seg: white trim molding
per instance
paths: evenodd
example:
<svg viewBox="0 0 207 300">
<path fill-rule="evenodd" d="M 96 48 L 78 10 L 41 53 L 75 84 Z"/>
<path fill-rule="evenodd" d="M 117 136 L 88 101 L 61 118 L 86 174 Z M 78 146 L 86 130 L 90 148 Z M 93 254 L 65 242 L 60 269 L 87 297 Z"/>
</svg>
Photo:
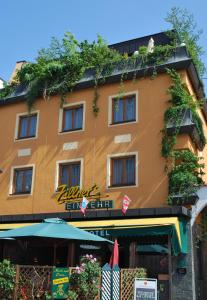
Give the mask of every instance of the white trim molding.
<svg viewBox="0 0 207 300">
<path fill-rule="evenodd" d="M 67 134 L 75 132 L 81 132 L 85 131 L 85 116 L 86 106 L 86 102 L 84 101 L 79 101 L 81 102 L 76 102 L 64 104 L 59 110 L 59 114 L 58 129 L 58 134 L 61 135 Z M 78 106 L 79 105 L 83 105 L 83 116 L 82 125 L 82 129 L 80 129 L 68 131 L 63 132 L 62 130 L 63 116 L 63 112 L 65 108 Z"/>
<path fill-rule="evenodd" d="M 27 165 L 22 165 L 12 166 L 11 169 L 10 177 L 9 190 L 9 196 L 19 197 L 27 195 L 25 196 L 31 196 L 33 193 L 34 186 L 35 170 L 35 164 L 29 164 Z M 21 169 L 25 169 L 23 168 L 27 169 L 25 168 L 32 168 L 32 176 L 31 189 L 30 193 L 20 194 L 14 194 L 13 191 L 13 184 L 14 174 L 14 170 Z"/>
<path fill-rule="evenodd" d="M 133 91 L 124 93 L 120 96 L 120 94 L 113 95 L 109 96 L 108 101 L 108 127 L 112 127 L 116 126 L 125 125 L 133 124 L 138 122 L 138 91 Z M 115 124 L 112 123 L 112 102 L 114 98 L 118 98 L 119 97 L 121 98 L 129 95 L 135 95 L 136 109 L 135 115 L 136 119 L 137 120 L 133 121 L 126 122 Z"/>
<path fill-rule="evenodd" d="M 138 152 L 127 152 L 125 153 L 121 153 L 111 154 L 107 155 L 107 174 L 106 179 L 107 177 L 106 184 L 106 188 L 109 189 L 120 189 L 125 188 L 123 189 L 130 188 L 138 187 Z M 135 185 L 124 186 L 114 187 L 110 186 L 111 170 L 111 158 L 125 157 L 123 156 L 125 156 L 135 156 Z"/>
<path fill-rule="evenodd" d="M 64 164 L 76 162 L 80 162 L 80 189 L 82 188 L 83 182 L 83 158 L 76 158 L 74 159 L 62 160 L 56 161 L 56 167 L 55 180 L 55 184 L 54 191 L 56 192 L 58 187 L 59 177 L 59 168 L 60 164 Z"/>
<path fill-rule="evenodd" d="M 14 141 L 16 142 L 28 140 L 37 139 L 38 137 L 39 120 L 40 111 L 38 110 L 34 111 L 33 110 L 30 114 L 27 112 L 20 113 L 16 115 L 15 130 L 14 137 Z M 22 138 L 20 139 L 18 138 L 19 124 L 20 117 L 25 116 L 34 115 L 32 114 L 37 114 L 37 118 L 36 127 L 35 137 Z"/>
</svg>

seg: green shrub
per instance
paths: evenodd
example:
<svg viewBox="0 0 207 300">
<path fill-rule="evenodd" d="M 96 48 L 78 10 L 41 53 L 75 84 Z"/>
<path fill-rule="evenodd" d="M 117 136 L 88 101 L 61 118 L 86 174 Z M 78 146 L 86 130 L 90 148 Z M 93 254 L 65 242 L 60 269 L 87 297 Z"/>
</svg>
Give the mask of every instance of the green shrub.
<svg viewBox="0 0 207 300">
<path fill-rule="evenodd" d="M 0 262 L 0 298 L 1 300 L 5 300 L 12 299 L 12 295 L 15 284 L 15 278 L 16 272 L 15 267 L 11 264 L 9 260 L 2 260 L 4 261 Z"/>
</svg>

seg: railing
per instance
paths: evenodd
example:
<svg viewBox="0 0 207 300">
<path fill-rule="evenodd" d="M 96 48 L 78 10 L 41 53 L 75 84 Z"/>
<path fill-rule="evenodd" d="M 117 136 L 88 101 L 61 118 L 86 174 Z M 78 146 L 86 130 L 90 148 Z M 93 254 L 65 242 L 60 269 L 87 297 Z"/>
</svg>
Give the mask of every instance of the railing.
<svg viewBox="0 0 207 300">
<path fill-rule="evenodd" d="M 16 265 L 16 272 L 15 287 L 13 295 L 10 299 L 17 300 L 21 299 L 30 300 L 38 299 L 43 300 L 47 299 L 46 296 L 47 294 L 51 294 L 51 290 L 52 266 L 36 266 L 20 265 Z M 133 296 L 134 280 L 137 277 L 146 277 L 146 270 L 141 268 L 135 269 L 120 269 L 120 300 L 134 300 Z M 101 300 L 101 277 L 100 279 L 100 286 L 99 293 L 95 300 Z M 73 272 L 74 268 L 69 268 L 70 275 Z M 0 299 L 9 299 L 2 295 Z"/>
<path fill-rule="evenodd" d="M 121 295 L 122 296 L 120 296 L 122 300 L 126 299 L 129 300 L 134 300 L 134 279 L 137 278 L 141 278 L 141 277 L 145 278 L 147 277 L 146 272 L 146 270 L 142 268 L 138 268 L 136 269 L 121 269 L 120 287 Z"/>
<path fill-rule="evenodd" d="M 16 278 L 14 294 L 13 300 L 26 299 L 30 300 L 37 299 L 46 299 L 46 295 L 50 292 L 51 283 L 52 271 L 52 267 L 50 266 L 31 266 L 17 265 L 16 268 Z"/>
</svg>

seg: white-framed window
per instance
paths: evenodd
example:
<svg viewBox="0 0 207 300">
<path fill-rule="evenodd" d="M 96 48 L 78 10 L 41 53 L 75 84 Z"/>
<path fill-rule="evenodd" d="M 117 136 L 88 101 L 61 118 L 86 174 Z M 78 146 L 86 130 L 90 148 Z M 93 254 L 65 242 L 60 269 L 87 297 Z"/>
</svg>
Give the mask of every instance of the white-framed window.
<svg viewBox="0 0 207 300">
<path fill-rule="evenodd" d="M 39 116 L 39 111 L 35 111 L 28 114 L 28 112 L 21 113 L 16 115 L 15 134 L 15 141 L 21 141 L 27 139 L 33 139 L 38 137 Z"/>
<path fill-rule="evenodd" d="M 138 122 L 138 91 L 135 91 L 131 92 L 125 93 L 122 95 L 118 95 L 120 94 L 109 96 L 108 111 L 108 126 L 113 126 L 127 124 L 134 123 Z"/>
<path fill-rule="evenodd" d="M 74 159 L 57 161 L 56 164 L 56 170 L 55 187 L 55 191 L 56 191 L 59 185 L 65 184 L 69 187 L 76 186 L 80 186 L 78 187 L 82 188 L 83 168 L 83 158 L 78 158 Z"/>
<path fill-rule="evenodd" d="M 112 154 L 107 156 L 107 188 L 137 187 L 138 185 L 138 152 L 129 152 L 125 153 L 120 153 Z"/>
<path fill-rule="evenodd" d="M 13 166 L 11 169 L 10 184 L 9 191 L 9 195 L 30 195 L 33 193 L 34 177 L 35 168 L 34 164 L 31 164 L 29 165 Z"/>
<path fill-rule="evenodd" d="M 78 102 L 66 104 L 59 110 L 59 123 L 58 130 L 59 134 L 62 134 L 77 131 L 84 131 L 85 129 L 85 103 L 83 100 L 82 102 Z"/>
</svg>

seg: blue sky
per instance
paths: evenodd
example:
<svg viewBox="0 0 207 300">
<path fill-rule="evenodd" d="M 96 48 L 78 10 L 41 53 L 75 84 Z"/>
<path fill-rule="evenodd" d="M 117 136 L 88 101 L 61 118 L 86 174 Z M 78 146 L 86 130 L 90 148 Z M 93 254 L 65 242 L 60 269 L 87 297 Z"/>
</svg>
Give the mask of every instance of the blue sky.
<svg viewBox="0 0 207 300">
<path fill-rule="evenodd" d="M 38 50 L 49 45 L 52 35 L 60 39 L 66 31 L 71 31 L 76 37 L 79 40 L 87 39 L 91 41 L 96 39 L 97 34 L 102 35 L 108 43 L 114 43 L 158 32 L 170 27 L 164 20 L 165 16 L 172 6 L 177 6 L 188 9 L 189 13 L 193 13 L 199 28 L 204 30 L 200 42 L 204 47 L 207 52 L 207 0 L 173 0 L 150 0 L 146 1 L 136 0 L 125 1 L 121 0 L 21 0 L 1 0 L 0 7 L 0 75 L 3 79 L 8 80 L 14 67 L 16 61 L 23 60 L 32 61 L 37 55 Z M 204 60 L 207 64 L 207 54 Z"/>
</svg>

